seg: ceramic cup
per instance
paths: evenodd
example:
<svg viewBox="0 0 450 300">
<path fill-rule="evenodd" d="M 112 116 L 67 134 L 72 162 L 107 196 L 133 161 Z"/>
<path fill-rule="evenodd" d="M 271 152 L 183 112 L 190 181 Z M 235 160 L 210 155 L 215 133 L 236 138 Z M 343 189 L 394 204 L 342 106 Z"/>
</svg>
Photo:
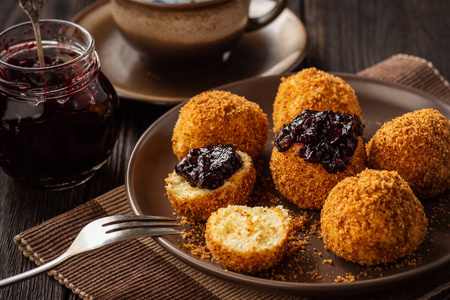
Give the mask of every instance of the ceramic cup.
<svg viewBox="0 0 450 300">
<path fill-rule="evenodd" d="M 221 60 L 226 52 L 232 49 L 244 32 L 258 29 L 272 22 L 283 10 L 287 4 L 287 0 L 277 0 L 275 6 L 267 13 L 256 18 L 249 17 L 249 8 L 251 0 L 112 0 L 112 15 L 114 20 L 125 40 L 153 64 L 177 66 L 195 66 Z"/>
</svg>

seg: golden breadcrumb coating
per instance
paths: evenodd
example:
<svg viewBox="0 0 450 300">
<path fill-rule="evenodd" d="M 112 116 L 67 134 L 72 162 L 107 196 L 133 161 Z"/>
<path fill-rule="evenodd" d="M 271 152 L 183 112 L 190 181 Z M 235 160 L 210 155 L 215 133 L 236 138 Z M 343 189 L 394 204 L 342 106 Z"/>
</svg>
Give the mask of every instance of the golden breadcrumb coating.
<svg viewBox="0 0 450 300">
<path fill-rule="evenodd" d="M 286 124 L 290 123 L 294 117 L 300 114 L 304 108 L 319 111 L 323 111 L 327 109 L 352 114 L 357 114 L 364 123 L 360 106 L 354 91 L 344 80 L 340 78 L 314 68 L 308 68 L 286 78 L 284 76 L 281 80 L 273 107 L 273 115 L 274 133 L 277 133 Z"/>
<path fill-rule="evenodd" d="M 297 153 L 300 146 L 294 143 L 286 152 L 280 152 L 274 147 L 272 153 L 270 164 L 270 168 L 276 188 L 282 195 L 303 209 L 321 209 L 326 198 L 333 187 L 344 178 L 355 175 L 366 168 L 366 156 L 363 139 L 359 136 L 357 147 L 353 156 L 349 158 L 349 164 L 344 171 L 333 174 L 328 173 L 321 164 L 310 163 L 299 157 Z"/>
<path fill-rule="evenodd" d="M 167 193 L 169 199 L 176 212 L 180 215 L 192 220 L 202 221 L 206 221 L 213 211 L 217 211 L 220 207 L 225 207 L 230 204 L 243 204 L 247 203 L 248 198 L 253 188 L 256 178 L 256 172 L 251 157 L 247 154 L 240 151 L 236 151 L 243 163 L 240 169 L 232 176 L 226 180 L 223 185 L 213 190 L 206 189 L 198 187 L 192 187 L 185 178 L 179 175 L 174 171 L 165 179 L 166 184 L 165 186 Z"/>
<path fill-rule="evenodd" d="M 268 269 L 276 265 L 282 258 L 288 237 L 290 231 L 292 227 L 288 211 L 280 206 L 276 207 L 252 207 L 232 205 L 214 212 L 207 221 L 205 235 L 207 247 L 211 251 L 213 258 L 229 269 L 237 272 L 254 274 L 260 271 Z"/>
<path fill-rule="evenodd" d="M 367 169 L 356 176 L 346 178 L 334 187 L 327 198 L 321 212 L 321 225 L 323 240 L 326 247 L 338 256 L 350 261 L 369 266 L 382 263 L 392 262 L 413 252 L 423 241 L 427 231 L 428 222 L 422 205 L 405 181 L 394 171 L 381 171 Z"/>
<path fill-rule="evenodd" d="M 425 199 L 436 196 L 450 189 L 450 122 L 436 110 L 430 109 L 424 109 L 408 113 L 384 124 L 375 134 L 367 145 L 368 167 L 381 170 L 395 170 L 407 181 L 418 198 Z"/>
<path fill-rule="evenodd" d="M 189 100 L 181 109 L 173 133 L 172 141 L 174 154 L 180 159 L 186 155 L 190 149 L 220 144 L 231 144 L 236 145 L 237 149 L 247 153 L 254 159 L 264 150 L 268 136 L 268 123 L 267 116 L 261 109 L 258 104 L 249 101 L 244 98 L 226 91 L 208 91 L 200 94 Z"/>
</svg>

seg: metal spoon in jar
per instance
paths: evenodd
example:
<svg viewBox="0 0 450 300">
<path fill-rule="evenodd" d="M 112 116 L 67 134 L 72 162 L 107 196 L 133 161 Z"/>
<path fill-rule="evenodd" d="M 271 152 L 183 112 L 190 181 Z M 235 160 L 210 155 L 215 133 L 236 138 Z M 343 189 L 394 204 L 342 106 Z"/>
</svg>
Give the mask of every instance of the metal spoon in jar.
<svg viewBox="0 0 450 300">
<path fill-rule="evenodd" d="M 33 28 L 35 36 L 36 42 L 36 46 L 38 57 L 39 66 L 44 68 L 45 63 L 42 44 L 40 31 L 39 24 L 39 18 L 40 12 L 45 3 L 46 0 L 19 0 L 19 4 L 23 11 L 27 14 L 31 21 Z"/>
</svg>

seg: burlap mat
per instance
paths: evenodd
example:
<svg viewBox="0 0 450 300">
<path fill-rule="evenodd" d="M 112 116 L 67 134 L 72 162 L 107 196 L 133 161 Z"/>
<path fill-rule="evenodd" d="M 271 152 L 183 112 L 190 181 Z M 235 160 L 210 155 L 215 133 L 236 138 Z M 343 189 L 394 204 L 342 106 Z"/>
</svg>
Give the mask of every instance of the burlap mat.
<svg viewBox="0 0 450 300">
<path fill-rule="evenodd" d="M 150 238 L 142 238 L 122 242 L 72 258 L 49 273 L 53 277 L 83 299 L 250 299 L 287 299 L 287 297 L 267 294 L 238 287 L 208 276 L 191 268 L 169 255 Z M 94 219 L 110 215 L 123 214 L 132 214 L 123 185 L 68 212 L 47 221 L 42 224 L 21 233 L 15 237 L 15 242 L 24 255 L 39 265 L 51 260 L 62 253 L 71 243 L 81 228 Z M 396 55 L 359 73 L 360 75 L 403 84 L 423 90 L 450 103 L 450 88 L 448 83 L 429 62 L 421 58 L 405 55 Z M 444 285 L 430 291 L 424 291 L 425 296 L 432 296 L 448 286 L 448 281 Z"/>
</svg>

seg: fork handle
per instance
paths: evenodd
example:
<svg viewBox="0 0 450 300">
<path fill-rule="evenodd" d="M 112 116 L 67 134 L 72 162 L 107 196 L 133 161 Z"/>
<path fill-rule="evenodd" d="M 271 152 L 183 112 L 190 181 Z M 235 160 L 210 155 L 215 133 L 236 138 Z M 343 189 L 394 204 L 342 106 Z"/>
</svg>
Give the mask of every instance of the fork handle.
<svg viewBox="0 0 450 300">
<path fill-rule="evenodd" d="M 53 268 L 65 261 L 66 259 L 70 257 L 70 256 L 65 253 L 60 256 L 42 265 L 35 268 L 19 274 L 0 280 L 0 288 L 2 288 L 18 282 L 22 281 L 40 274 L 52 269 Z"/>
</svg>

